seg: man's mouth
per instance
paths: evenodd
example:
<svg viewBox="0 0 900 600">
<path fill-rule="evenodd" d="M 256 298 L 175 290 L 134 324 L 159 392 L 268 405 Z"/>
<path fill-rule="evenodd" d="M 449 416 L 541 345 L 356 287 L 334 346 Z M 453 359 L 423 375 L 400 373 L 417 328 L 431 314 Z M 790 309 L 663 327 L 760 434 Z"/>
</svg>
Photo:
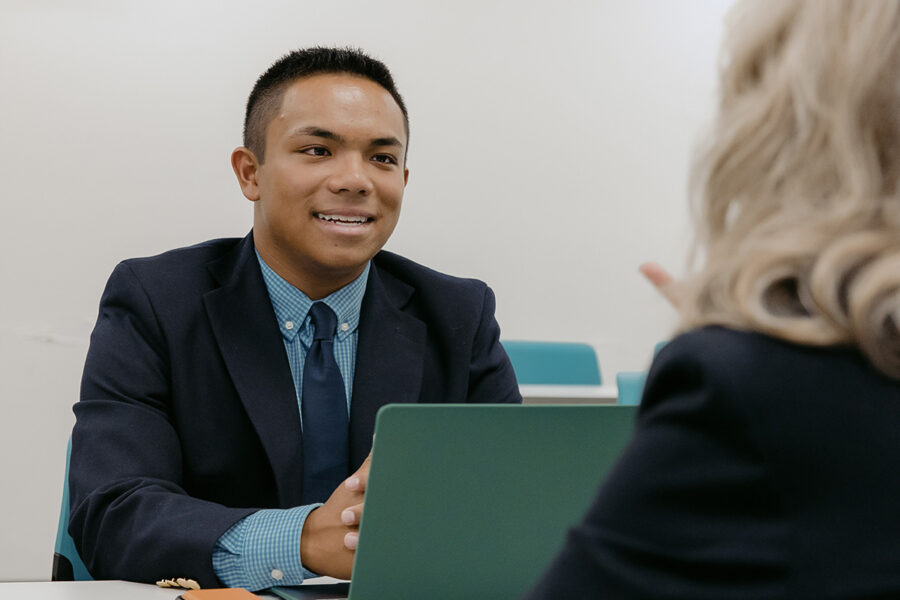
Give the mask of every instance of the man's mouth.
<svg viewBox="0 0 900 600">
<path fill-rule="evenodd" d="M 359 226 L 375 220 L 374 218 L 360 215 L 350 215 L 330 214 L 314 213 L 315 217 L 321 220 L 332 223 L 345 226 Z"/>
</svg>

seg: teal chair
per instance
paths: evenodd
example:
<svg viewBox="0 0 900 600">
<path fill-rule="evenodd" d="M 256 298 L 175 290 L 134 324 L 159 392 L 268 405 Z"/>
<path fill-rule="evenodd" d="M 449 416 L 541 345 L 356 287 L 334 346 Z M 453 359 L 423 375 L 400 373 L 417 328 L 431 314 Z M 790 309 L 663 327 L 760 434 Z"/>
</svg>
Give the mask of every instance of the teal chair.
<svg viewBox="0 0 900 600">
<path fill-rule="evenodd" d="M 51 577 L 52 581 L 78 581 L 93 580 L 76 549 L 73 540 L 68 532 L 69 516 L 69 499 L 68 478 L 71 450 L 71 437 L 68 443 L 66 459 L 65 475 L 60 513 L 54 552 Z"/>
<path fill-rule="evenodd" d="M 547 385 L 601 385 L 602 379 L 595 351 L 591 345 L 583 343 L 516 341 L 505 340 L 501 342 L 509 357 L 520 385 L 542 384 Z"/>
<path fill-rule="evenodd" d="M 642 371 L 638 372 L 621 372 L 616 375 L 616 379 L 618 394 L 618 404 L 633 405 L 640 404 L 647 377 L 647 371 Z M 654 349 L 654 358 L 667 343 L 666 341 L 657 343 Z"/>
<path fill-rule="evenodd" d="M 642 371 L 640 372 L 621 372 L 616 375 L 617 393 L 618 398 L 616 403 L 626 405 L 635 405 L 640 404 L 644 386 L 647 378 L 647 372 Z"/>
</svg>

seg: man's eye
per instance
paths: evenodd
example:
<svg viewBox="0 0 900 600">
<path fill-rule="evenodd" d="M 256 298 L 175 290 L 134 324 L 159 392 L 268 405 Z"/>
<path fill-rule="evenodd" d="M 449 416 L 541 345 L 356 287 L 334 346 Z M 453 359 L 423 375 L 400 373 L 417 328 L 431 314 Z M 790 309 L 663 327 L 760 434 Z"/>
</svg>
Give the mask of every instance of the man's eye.
<svg viewBox="0 0 900 600">
<path fill-rule="evenodd" d="M 305 148 L 300 152 L 313 156 L 325 156 L 329 155 L 329 151 L 325 148 L 320 146 L 315 146 L 313 147 Z"/>
<path fill-rule="evenodd" d="M 378 154 L 371 157 L 374 161 L 386 164 L 397 164 L 397 160 L 393 156 L 386 154 Z"/>
</svg>

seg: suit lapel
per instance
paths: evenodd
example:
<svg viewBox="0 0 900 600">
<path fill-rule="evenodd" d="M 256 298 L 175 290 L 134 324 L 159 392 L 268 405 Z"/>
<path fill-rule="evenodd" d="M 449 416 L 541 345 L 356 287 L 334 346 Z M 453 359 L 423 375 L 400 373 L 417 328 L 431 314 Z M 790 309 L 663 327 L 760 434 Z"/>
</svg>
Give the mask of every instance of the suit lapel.
<svg viewBox="0 0 900 600">
<path fill-rule="evenodd" d="M 351 468 L 355 469 L 363 461 L 370 450 L 377 410 L 389 403 L 413 403 L 418 401 L 421 386 L 427 328 L 424 322 L 402 311 L 414 292 L 413 288 L 380 268 L 373 261 L 361 309 L 356 362 L 350 417 Z"/>
<path fill-rule="evenodd" d="M 286 353 L 254 251 L 251 232 L 232 252 L 209 265 L 209 270 L 222 286 L 205 294 L 204 301 L 212 328 L 229 373 L 249 417 L 267 454 L 274 473 L 281 507 L 298 505 L 302 483 L 302 444 L 298 405 Z"/>
</svg>

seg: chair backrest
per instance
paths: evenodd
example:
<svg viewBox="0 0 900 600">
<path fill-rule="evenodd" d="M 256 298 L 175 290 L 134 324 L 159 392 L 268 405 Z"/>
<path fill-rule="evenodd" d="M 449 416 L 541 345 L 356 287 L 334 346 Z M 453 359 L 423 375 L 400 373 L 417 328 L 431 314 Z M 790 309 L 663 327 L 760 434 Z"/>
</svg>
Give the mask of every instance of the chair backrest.
<svg viewBox="0 0 900 600">
<path fill-rule="evenodd" d="M 52 581 L 73 581 L 94 580 L 91 576 L 79 555 L 72 538 L 68 533 L 69 515 L 69 498 L 68 479 L 71 450 L 71 439 L 70 437 L 67 448 L 65 474 L 61 506 L 54 552 L 51 577 Z"/>
<path fill-rule="evenodd" d="M 634 405 L 640 404 L 648 373 L 644 371 L 638 372 L 620 372 L 616 374 L 617 394 L 617 404 Z M 654 348 L 654 358 L 668 342 L 663 341 L 656 344 Z"/>
<path fill-rule="evenodd" d="M 643 371 L 639 372 L 620 372 L 616 374 L 617 394 L 617 403 L 624 405 L 635 405 L 640 404 L 647 376 L 647 372 Z"/>
<path fill-rule="evenodd" d="M 523 341 L 505 340 L 502 344 L 510 358 L 519 384 L 524 385 L 540 384 L 555 385 L 601 385 L 602 379 L 595 351 L 591 345 L 584 343 Z"/>
</svg>

